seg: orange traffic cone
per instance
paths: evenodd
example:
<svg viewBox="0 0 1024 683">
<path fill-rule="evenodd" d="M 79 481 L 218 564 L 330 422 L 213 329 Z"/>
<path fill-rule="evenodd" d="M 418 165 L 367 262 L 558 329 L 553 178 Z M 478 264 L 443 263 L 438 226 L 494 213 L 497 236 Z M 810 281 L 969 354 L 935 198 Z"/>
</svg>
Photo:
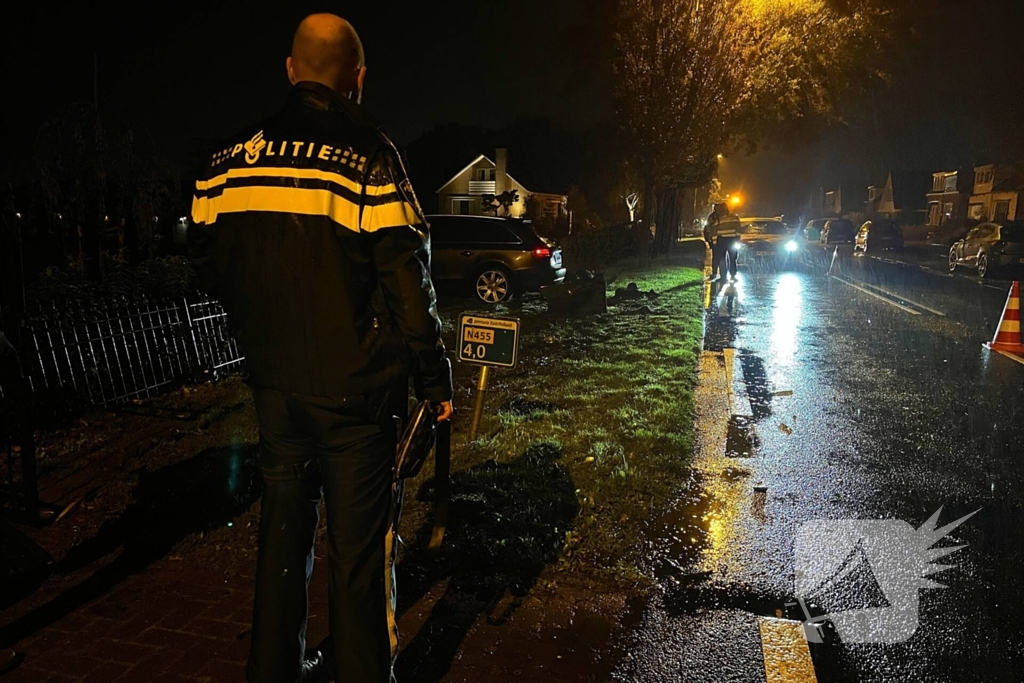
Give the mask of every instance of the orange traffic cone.
<svg viewBox="0 0 1024 683">
<path fill-rule="evenodd" d="M 985 347 L 996 351 L 1014 354 L 1024 354 L 1024 344 L 1021 337 L 1020 306 L 1020 286 L 1018 281 L 1013 281 L 1001 319 L 993 341 L 985 344 Z"/>
</svg>

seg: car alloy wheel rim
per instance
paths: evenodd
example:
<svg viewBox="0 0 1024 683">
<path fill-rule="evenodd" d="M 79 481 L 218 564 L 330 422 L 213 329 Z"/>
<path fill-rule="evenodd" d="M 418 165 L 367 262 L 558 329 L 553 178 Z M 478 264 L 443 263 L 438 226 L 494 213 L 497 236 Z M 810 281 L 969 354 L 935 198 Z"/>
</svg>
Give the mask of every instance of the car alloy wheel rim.
<svg viewBox="0 0 1024 683">
<path fill-rule="evenodd" d="M 498 303 L 506 298 L 508 291 L 508 282 L 504 275 L 497 271 L 487 271 L 478 278 L 476 287 L 477 293 L 479 298 L 488 303 Z"/>
<path fill-rule="evenodd" d="M 955 251 L 951 251 L 949 257 L 949 269 L 951 272 L 955 270 L 957 265 L 957 259 Z"/>
<path fill-rule="evenodd" d="M 987 270 L 987 256 L 983 253 L 978 255 L 978 271 L 979 277 L 985 277 Z"/>
</svg>

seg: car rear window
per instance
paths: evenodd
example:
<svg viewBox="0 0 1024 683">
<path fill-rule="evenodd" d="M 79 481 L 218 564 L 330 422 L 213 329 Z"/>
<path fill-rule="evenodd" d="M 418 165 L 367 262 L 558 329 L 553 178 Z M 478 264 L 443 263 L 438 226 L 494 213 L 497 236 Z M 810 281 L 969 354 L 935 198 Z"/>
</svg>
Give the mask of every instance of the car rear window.
<svg viewBox="0 0 1024 683">
<path fill-rule="evenodd" d="M 782 222 L 776 221 L 754 221 L 744 225 L 744 233 L 749 234 L 780 235 L 788 234 L 788 229 Z"/>
<path fill-rule="evenodd" d="M 436 246 L 440 245 L 464 243 L 475 241 L 475 232 L 467 221 L 458 220 L 430 219 L 430 233 L 432 245 Z"/>
<path fill-rule="evenodd" d="M 836 220 L 829 223 L 830 230 L 853 232 L 855 229 L 853 223 L 849 221 L 841 220 Z"/>
<path fill-rule="evenodd" d="M 481 227 L 480 233 L 481 237 L 481 241 L 503 244 L 520 244 L 522 241 L 516 234 L 507 228 L 499 224 L 489 222 Z"/>
<path fill-rule="evenodd" d="M 898 225 L 892 222 L 886 221 L 880 221 L 882 222 L 872 223 L 871 229 L 880 233 L 889 234 L 894 233 L 898 231 Z"/>
<path fill-rule="evenodd" d="M 451 244 L 519 244 L 523 241 L 499 221 L 464 219 L 449 219 L 442 217 L 429 218 L 431 239 L 433 246 L 441 246 Z"/>
</svg>

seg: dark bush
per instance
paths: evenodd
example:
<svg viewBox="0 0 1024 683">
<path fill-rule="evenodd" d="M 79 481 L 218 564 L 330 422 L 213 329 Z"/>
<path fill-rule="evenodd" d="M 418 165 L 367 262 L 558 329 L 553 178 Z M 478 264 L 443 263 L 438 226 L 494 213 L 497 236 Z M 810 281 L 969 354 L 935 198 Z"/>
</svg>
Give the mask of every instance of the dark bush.
<svg viewBox="0 0 1024 683">
<path fill-rule="evenodd" d="M 87 278 L 83 272 L 75 270 L 69 271 L 51 267 L 39 274 L 26 290 L 26 296 L 31 306 L 36 308 L 61 303 L 86 303 L 123 298 L 132 299 L 142 296 L 157 299 L 185 297 L 196 290 L 195 273 L 186 258 L 174 256 L 146 260 L 135 266 L 122 264 L 115 268 L 103 282 L 96 282 Z"/>
<path fill-rule="evenodd" d="M 632 223 L 585 231 L 575 231 L 562 240 L 563 254 L 563 261 L 570 273 L 585 270 L 601 271 L 620 259 L 634 254 L 637 247 L 635 232 Z"/>
</svg>

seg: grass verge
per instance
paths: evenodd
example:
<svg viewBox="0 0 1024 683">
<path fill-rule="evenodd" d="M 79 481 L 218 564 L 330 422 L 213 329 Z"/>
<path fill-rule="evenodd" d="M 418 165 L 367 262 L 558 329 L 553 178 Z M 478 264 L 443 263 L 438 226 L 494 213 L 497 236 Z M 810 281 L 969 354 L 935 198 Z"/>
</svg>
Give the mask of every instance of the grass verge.
<svg viewBox="0 0 1024 683">
<path fill-rule="evenodd" d="M 494 370 L 478 439 L 470 443 L 468 436 L 477 369 L 463 364 L 456 367 L 458 413 L 453 432 L 452 496 L 445 562 L 509 585 L 528 583 L 546 566 L 555 564 L 557 571 L 632 577 L 640 539 L 652 515 L 662 510 L 687 474 L 693 446 L 694 387 L 703 333 L 701 270 L 679 265 L 658 265 L 641 273 L 623 270 L 610 278 L 610 289 L 635 281 L 642 290 L 660 291 L 660 295 L 614 306 L 605 314 L 569 320 L 524 314 L 519 367 L 511 371 Z M 425 540 L 432 486 L 428 470 L 409 483 L 402 530 L 414 549 Z M 454 321 L 457 311 L 448 311 L 445 318 Z"/>
</svg>

